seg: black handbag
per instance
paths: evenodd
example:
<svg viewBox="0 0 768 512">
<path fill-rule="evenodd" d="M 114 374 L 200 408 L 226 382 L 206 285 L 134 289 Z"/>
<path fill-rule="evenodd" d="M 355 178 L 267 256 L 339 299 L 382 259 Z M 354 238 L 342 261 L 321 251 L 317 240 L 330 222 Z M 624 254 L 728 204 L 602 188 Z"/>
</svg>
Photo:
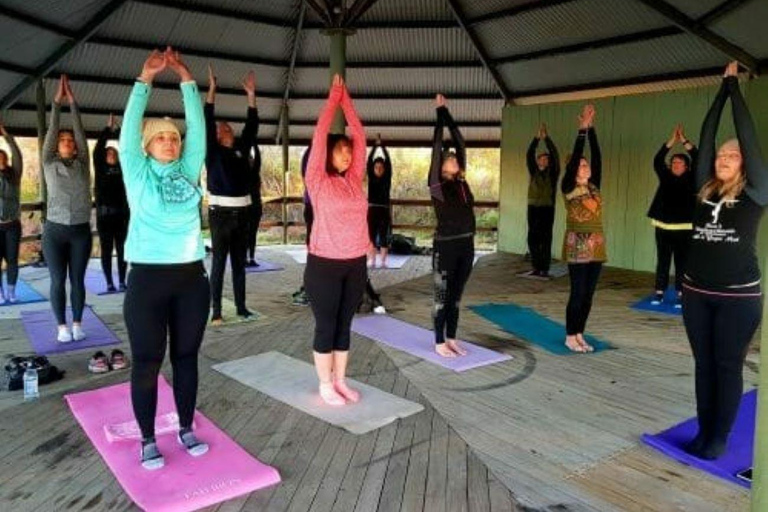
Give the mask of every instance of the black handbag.
<svg viewBox="0 0 768 512">
<path fill-rule="evenodd" d="M 24 373 L 28 367 L 35 367 L 38 374 L 38 384 L 42 385 L 60 380 L 64 377 L 65 372 L 60 370 L 55 366 L 50 364 L 49 360 L 44 356 L 36 356 L 18 357 L 9 358 L 5 366 L 5 379 L 8 392 L 24 389 L 23 379 Z"/>
</svg>

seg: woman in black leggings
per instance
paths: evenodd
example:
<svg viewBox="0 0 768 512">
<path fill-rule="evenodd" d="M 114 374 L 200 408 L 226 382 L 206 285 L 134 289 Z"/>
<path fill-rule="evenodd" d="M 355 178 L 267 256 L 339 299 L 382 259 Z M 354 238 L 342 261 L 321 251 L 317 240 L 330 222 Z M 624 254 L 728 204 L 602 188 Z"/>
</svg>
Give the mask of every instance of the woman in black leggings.
<svg viewBox="0 0 768 512">
<path fill-rule="evenodd" d="M 132 265 L 124 305 L 124 314 L 134 361 L 131 377 L 131 393 L 133 409 L 142 434 L 141 464 L 147 469 L 157 469 L 165 464 L 156 444 L 154 424 L 157 405 L 157 380 L 168 344 L 173 374 L 173 389 L 180 425 L 178 440 L 190 455 L 199 456 L 207 452 L 209 446 L 197 438 L 192 429 L 198 382 L 198 355 L 207 322 L 210 289 L 203 262 L 204 257 L 199 208 L 202 196 L 199 180 L 206 153 L 205 121 L 198 89 L 190 72 L 177 53 L 169 47 L 164 53 L 152 52 L 134 86 L 126 108 L 120 140 L 120 152 L 126 189 L 131 210 L 131 218 L 125 256 Z M 172 121 L 165 119 L 143 119 L 154 77 L 168 67 L 180 77 L 187 127 L 183 150 L 179 130 Z"/>
<path fill-rule="evenodd" d="M 474 211 L 474 197 L 465 179 L 466 167 L 466 150 L 463 136 L 448 110 L 443 95 L 439 93 L 436 98 L 437 121 L 433 137 L 433 146 L 428 184 L 437 220 L 437 226 L 434 236 L 432 266 L 434 277 L 434 304 L 433 315 L 436 349 L 439 355 L 450 358 L 466 355 L 466 351 L 460 346 L 456 338 L 459 315 L 459 307 L 465 285 L 470 276 L 474 260 L 474 237 L 476 226 Z M 448 128 L 452 139 L 453 151 L 443 147 L 443 128 Z"/>
<path fill-rule="evenodd" d="M 593 123 L 596 111 L 592 105 L 585 105 L 579 119 L 579 130 L 572 155 L 566 167 L 566 172 L 561 183 L 561 190 L 564 195 L 566 207 L 566 229 L 563 246 L 563 258 L 568 264 L 571 290 L 566 312 L 566 336 L 565 345 L 571 351 L 580 353 L 591 352 L 595 349 L 586 341 L 583 335 L 592 305 L 593 297 L 602 267 L 607 258 L 602 222 L 602 198 L 600 190 L 602 173 L 601 153 Z M 592 157 L 589 161 L 584 155 L 584 147 L 588 139 Z"/>
<path fill-rule="evenodd" d="M 675 289 L 677 293 L 676 308 L 681 307 L 682 279 L 692 231 L 691 221 L 695 204 L 694 168 L 697 161 L 697 148 L 686 138 L 682 125 L 678 125 L 667 143 L 662 146 L 654 157 L 653 166 L 660 182 L 647 215 L 655 229 L 657 257 L 655 297 L 651 300 L 653 305 L 659 305 L 663 302 L 664 294 L 669 282 L 670 266 L 674 257 L 675 273 Z M 681 143 L 688 153 L 677 153 L 672 155 L 669 166 L 666 162 L 666 156 L 677 143 Z"/>
<path fill-rule="evenodd" d="M 85 300 L 84 278 L 92 246 L 91 228 L 90 159 L 86 137 L 77 105 L 66 75 L 62 75 L 53 104 L 50 123 L 42 148 L 43 168 L 47 191 L 47 213 L 42 238 L 42 250 L 50 272 L 50 300 L 58 325 L 58 341 L 64 343 L 83 340 L 86 336 L 81 324 Z M 73 130 L 64 130 L 59 127 L 61 105 L 65 100 L 69 102 L 73 123 Z M 66 325 L 66 281 L 68 274 L 71 288 L 72 330 Z"/>
<path fill-rule="evenodd" d="M 4 150 L 0 150 L 0 269 L 4 259 L 7 266 L 7 288 L 3 289 L 2 274 L 0 270 L 0 302 L 13 303 L 17 301 L 15 291 L 18 275 L 18 259 L 21 234 L 20 211 L 20 192 L 23 169 L 23 161 L 21 152 L 13 137 L 6 131 L 4 126 L 0 123 L 0 133 L 4 138 L 10 149 L 12 156 L 12 161 Z"/>
<path fill-rule="evenodd" d="M 118 136 L 113 115 L 110 115 L 107 127 L 102 132 L 94 149 L 95 185 L 95 198 L 97 214 L 97 230 L 99 234 L 101 250 L 101 263 L 103 272 L 105 276 L 108 292 L 117 291 L 113 282 L 112 263 L 113 250 L 117 252 L 118 275 L 120 291 L 124 291 L 127 287 L 125 283 L 127 267 L 124 257 L 124 246 L 127 233 L 129 218 L 129 211 L 122 174 L 122 170 L 116 148 L 106 146 L 108 140 Z"/>
<path fill-rule="evenodd" d="M 696 398 L 699 428 L 697 435 L 685 448 L 692 454 L 703 459 L 716 459 L 726 451 L 728 437 L 738 410 L 743 389 L 742 371 L 749 344 L 760 322 L 762 306 L 761 277 L 756 252 L 756 240 L 759 223 L 768 202 L 768 167 L 762 156 L 755 127 L 739 88 L 736 61 L 727 66 L 724 80 L 702 127 L 700 142 L 699 163 L 695 176 L 696 186 L 699 191 L 693 218 L 693 236 L 683 284 L 683 317 L 695 361 Z M 715 152 L 715 140 L 722 111 L 730 96 L 737 139 L 727 141 Z"/>
</svg>

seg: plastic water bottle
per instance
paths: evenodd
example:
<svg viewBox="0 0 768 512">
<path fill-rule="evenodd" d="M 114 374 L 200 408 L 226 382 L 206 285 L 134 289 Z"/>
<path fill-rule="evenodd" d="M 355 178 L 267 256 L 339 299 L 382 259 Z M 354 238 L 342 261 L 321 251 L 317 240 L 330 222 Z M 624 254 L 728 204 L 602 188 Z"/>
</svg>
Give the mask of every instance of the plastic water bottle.
<svg viewBox="0 0 768 512">
<path fill-rule="evenodd" d="M 26 369 L 23 376 L 24 390 L 24 401 L 30 401 L 39 398 L 38 381 L 38 373 L 33 364 Z"/>
</svg>

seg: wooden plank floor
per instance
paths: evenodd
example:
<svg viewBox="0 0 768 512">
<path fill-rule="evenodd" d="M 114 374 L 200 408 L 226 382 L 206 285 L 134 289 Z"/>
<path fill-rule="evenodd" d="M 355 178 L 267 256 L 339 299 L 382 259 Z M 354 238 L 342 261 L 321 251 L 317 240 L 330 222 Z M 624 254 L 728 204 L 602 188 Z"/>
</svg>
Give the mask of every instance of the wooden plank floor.
<svg viewBox="0 0 768 512">
<path fill-rule="evenodd" d="M 693 414 L 692 363 L 679 319 L 640 314 L 627 309 L 628 302 L 648 291 L 652 282 L 648 275 L 607 270 L 602 277 L 589 330 L 619 346 L 619 350 L 587 357 L 554 357 L 515 339 L 467 310 L 462 311 L 461 336 L 516 357 L 510 362 L 457 374 L 354 336 L 350 377 L 425 405 L 425 411 L 359 437 L 293 409 L 211 370 L 213 364 L 273 350 L 310 362 L 313 323 L 309 310 L 286 305 L 299 283 L 304 269 L 278 250 L 264 250 L 265 258 L 284 265 L 287 270 L 248 276 L 248 305 L 263 315 L 257 322 L 207 330 L 200 360 L 201 378 L 198 408 L 255 457 L 280 469 L 283 483 L 209 509 L 223 511 L 532 511 L 747 511 L 747 492 L 665 459 L 638 443 L 640 433 L 662 429 Z M 51 358 L 69 373 L 63 381 L 41 388 L 42 399 L 25 405 L 17 392 L 0 395 L 0 510 L 136 510 L 66 408 L 61 396 L 68 391 L 89 389 L 126 381 L 127 371 L 94 377 L 85 371 L 86 352 Z M 468 286 L 464 304 L 513 300 L 562 321 L 568 278 L 546 283 L 513 278 L 525 265 L 517 256 L 491 255 L 480 261 Z M 403 270 L 373 272 L 374 285 L 383 289 L 384 304 L 398 318 L 429 327 L 431 283 L 428 258 L 412 258 Z M 28 351 L 18 314 L 8 308 L 0 312 L 0 354 Z M 121 297 L 88 297 L 89 302 L 123 340 L 127 339 L 120 311 Z M 23 274 L 44 293 L 46 285 L 45 271 L 26 269 Z M 748 385 L 755 382 L 756 358 L 752 353 L 745 375 Z M 232 297 L 228 282 L 224 293 Z"/>
</svg>

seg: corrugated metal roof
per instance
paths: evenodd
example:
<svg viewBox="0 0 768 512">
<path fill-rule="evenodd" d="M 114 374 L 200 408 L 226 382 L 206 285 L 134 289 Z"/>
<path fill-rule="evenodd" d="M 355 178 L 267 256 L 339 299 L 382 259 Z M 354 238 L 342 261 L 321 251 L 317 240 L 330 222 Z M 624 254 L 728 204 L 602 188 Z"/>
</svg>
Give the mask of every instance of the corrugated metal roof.
<svg viewBox="0 0 768 512">
<path fill-rule="evenodd" d="M 362 100 L 352 97 L 359 116 L 364 124 L 371 121 L 408 122 L 425 121 L 432 122 L 435 117 L 435 107 L 434 100 Z M 473 121 L 496 122 L 503 104 L 502 100 L 455 100 L 448 99 L 454 117 L 462 121 Z M 291 104 L 291 118 L 316 119 L 325 102 L 324 100 L 294 100 Z"/>
<path fill-rule="evenodd" d="M 492 58 L 499 58 L 605 38 L 630 33 L 669 26 L 669 21 L 640 3 L 632 1 L 613 2 L 610 9 L 605 9 L 605 0 L 581 0 L 523 13 L 512 17 L 507 17 L 482 23 L 474 27 L 480 39 Z"/>
<path fill-rule="evenodd" d="M 139 73 L 148 54 L 148 51 L 109 46 L 91 43 L 85 43 L 68 55 L 57 67 L 57 71 L 75 74 L 95 75 L 110 78 L 133 78 Z M 216 74 L 222 87 L 239 87 L 242 77 L 252 69 L 257 73 L 259 86 L 265 90 L 280 90 L 284 87 L 285 69 L 230 61 L 217 61 L 213 63 Z M 196 79 L 207 82 L 207 70 L 208 60 L 195 57 L 184 57 L 185 60 Z M 159 81 L 175 83 L 173 76 L 169 71 L 158 77 Z"/>
<path fill-rule="evenodd" d="M 457 100 L 451 104 L 458 121 L 498 122 L 501 104 L 492 76 L 478 62 L 476 52 L 466 35 L 458 28 L 397 28 L 397 23 L 453 21 L 447 0 L 378 0 L 360 21 L 393 27 L 363 28 L 348 39 L 347 62 L 371 62 L 369 68 L 349 67 L 347 77 L 353 97 L 366 95 L 431 97 L 437 91 L 451 96 L 490 96 L 485 100 Z M 239 90 L 241 77 L 250 69 L 256 70 L 259 89 L 279 96 L 284 89 L 293 38 L 293 30 L 302 0 L 189 0 L 183 4 L 230 12 L 207 15 L 161 5 L 161 0 L 138 0 L 127 3 L 104 24 L 97 36 L 160 46 L 170 43 L 203 53 L 234 54 L 234 59 L 217 59 L 214 64 L 220 86 Z M 695 37 L 685 34 L 655 40 L 500 65 L 500 73 L 520 103 L 584 98 L 585 94 L 573 93 L 526 97 L 537 91 L 596 84 L 722 66 L 728 58 Z M 575 0 L 554 5 L 541 1 L 546 7 L 522 10 L 518 15 L 471 24 L 490 56 L 502 57 L 671 26 L 669 22 L 637 1 Z M 122 109 L 131 85 L 104 85 L 111 79 L 131 81 L 140 70 L 148 51 L 86 42 L 57 64 L 53 76 L 61 72 L 99 77 L 94 83 L 74 82 L 75 91 L 84 109 Z M 64 42 L 47 31 L 0 16 L 0 60 L 33 68 Z M 750 1 L 712 26 L 720 34 L 759 58 L 768 58 L 768 35 L 763 26 L 768 18 L 768 1 Z M 107 0 L 0 0 L 6 6 L 75 31 L 107 4 Z M 393 99 L 356 101 L 364 121 L 432 122 L 431 100 Z M 298 67 L 292 88 L 295 95 L 325 95 L 330 78 L 327 68 Z M 648 92 L 711 82 L 706 79 L 669 80 L 663 84 L 629 85 L 589 92 L 586 96 Z M 315 28 L 305 30 L 298 62 L 328 60 L 328 40 Z M 464 12 L 472 18 L 528 4 L 533 0 L 461 0 Z M 177 90 L 156 90 L 149 109 L 181 114 L 181 104 Z M 690 17 L 698 17 L 719 5 L 722 0 L 667 0 Z M 389 138 L 429 141 L 430 128 L 373 127 Z M 241 118 L 244 101 L 242 95 L 219 95 L 219 115 Z M 322 100 L 292 101 L 291 119 L 315 119 Z M 259 99 L 261 117 L 274 121 L 278 118 L 280 99 Z M 205 85 L 208 59 L 185 56 L 194 75 Z M 0 99 L 24 77 L 0 70 Z M 498 128 L 466 128 L 467 139 L 498 138 Z M 10 112 L 6 118 L 34 126 L 34 112 Z M 88 115 L 85 120 L 89 129 L 99 130 L 105 117 Z M 237 62 L 244 55 L 276 63 L 268 66 Z M 445 62 L 445 67 L 413 67 L 415 62 Z M 29 107 L 35 103 L 31 88 L 19 101 Z M 311 8 L 307 9 L 307 24 L 321 21 Z M 269 125 L 261 129 L 264 136 L 273 136 L 277 126 Z M 162 74 L 157 81 L 176 84 L 172 74 Z M 308 138 L 312 127 L 295 127 Z M 264 22 L 248 21 L 248 17 L 268 17 Z M 458 61 L 475 63 L 464 67 L 451 65 Z M 48 99 L 53 93 L 53 81 L 48 86 Z"/>
<path fill-rule="evenodd" d="M 54 52 L 66 39 L 50 32 L 40 30 L 23 23 L 19 23 L 7 18 L 0 16 L 0 55 L 2 60 L 29 68 L 33 68 L 40 64 Z"/>
<path fill-rule="evenodd" d="M 361 61 L 402 62 L 468 60 L 477 59 L 477 55 L 471 43 L 459 27 L 420 31 L 412 29 L 362 29 L 347 38 L 347 62 Z M 304 36 L 299 55 L 299 61 L 315 61 L 329 58 L 330 39 L 317 30 L 308 30 Z"/>
<path fill-rule="evenodd" d="M 664 81 L 645 84 L 630 85 L 586 90 L 587 91 L 519 97 L 514 99 L 517 105 L 530 105 L 562 102 L 591 100 L 599 98 L 675 91 L 688 88 L 705 87 L 719 84 L 723 78 L 718 74 L 708 77 Z"/>
<path fill-rule="evenodd" d="M 97 35 L 134 41 L 152 42 L 160 46 L 169 44 L 192 49 L 202 49 L 276 59 L 287 59 L 290 55 L 290 36 L 293 30 L 264 24 L 218 16 L 183 11 L 178 9 L 140 3 L 129 3 L 106 22 L 100 29 Z"/>
<path fill-rule="evenodd" d="M 515 94 L 525 95 L 526 91 L 599 82 L 609 79 L 624 79 L 664 73 L 673 73 L 688 69 L 698 69 L 721 65 L 725 60 L 719 52 L 701 43 L 696 37 L 686 34 L 682 34 L 653 40 L 581 52 L 577 54 L 563 55 L 531 61 L 516 62 L 499 66 L 499 70 Z"/>
<path fill-rule="evenodd" d="M 521 5 L 530 4 L 533 0 L 459 0 L 467 17 L 471 19 L 479 16 L 483 16 L 501 11 L 507 9 L 511 9 Z M 543 4 L 547 0 L 538 0 Z"/>
<path fill-rule="evenodd" d="M 244 14 L 260 15 L 290 20 L 295 19 L 298 13 L 300 5 L 303 0 L 284 0 L 274 1 L 256 0 L 185 0 L 185 2 L 193 6 L 209 6 L 218 7 L 240 12 Z"/>
<path fill-rule="evenodd" d="M 721 4 L 724 0 L 665 0 L 670 4 L 690 17 L 694 18 L 698 18 Z"/>
<path fill-rule="evenodd" d="M 764 0 L 757 1 L 753 0 L 725 17 L 711 27 L 714 31 L 758 58 L 768 58 L 768 1 Z"/>
<path fill-rule="evenodd" d="M 106 4 L 105 0 L 2 0 L 3 5 L 20 12 L 33 16 L 38 19 L 61 26 L 68 29 L 75 30 L 81 27 L 97 13 Z"/>
<path fill-rule="evenodd" d="M 448 6 L 447 2 L 436 2 L 433 0 L 378 0 L 363 16 L 360 22 L 383 21 L 391 21 L 395 23 L 399 21 L 418 20 L 422 21 L 427 20 L 437 21 L 454 20 L 453 16 Z"/>
<path fill-rule="evenodd" d="M 20 82 L 23 80 L 24 76 L 19 74 L 0 69 L 0 98 L 7 93 Z"/>
<path fill-rule="evenodd" d="M 467 93 L 482 94 L 497 94 L 497 90 L 491 78 L 483 68 L 427 68 L 403 69 L 382 67 L 377 69 L 371 68 L 349 68 L 346 73 L 348 83 L 353 96 L 359 92 L 372 93 L 386 93 L 394 95 L 417 94 L 443 92 L 448 95 Z M 305 93 L 326 93 L 330 82 L 329 70 L 324 69 L 313 69 L 303 68 L 297 70 L 294 91 Z"/>
</svg>

